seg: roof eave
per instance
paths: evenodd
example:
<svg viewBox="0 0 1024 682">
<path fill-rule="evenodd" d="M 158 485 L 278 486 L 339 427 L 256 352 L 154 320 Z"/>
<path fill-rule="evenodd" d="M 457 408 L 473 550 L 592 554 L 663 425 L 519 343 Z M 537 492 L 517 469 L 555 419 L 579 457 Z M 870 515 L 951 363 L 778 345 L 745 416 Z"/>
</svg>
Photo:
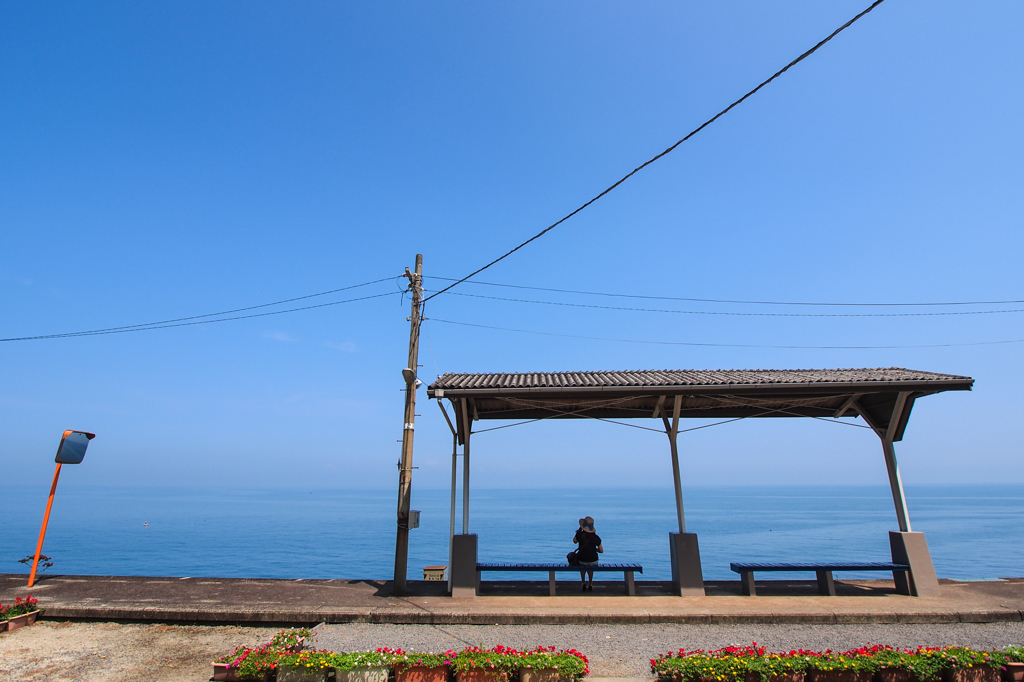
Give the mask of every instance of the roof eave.
<svg viewBox="0 0 1024 682">
<path fill-rule="evenodd" d="M 892 381 L 832 382 L 771 383 L 677 386 L 641 385 L 634 386 L 500 387 L 453 388 L 430 386 L 427 391 L 428 398 L 434 399 L 438 390 L 444 391 L 441 397 L 471 397 L 488 395 L 557 394 L 567 396 L 597 394 L 668 395 L 722 393 L 787 392 L 816 393 L 829 393 L 856 392 L 871 393 L 898 391 L 929 393 L 956 390 L 972 390 L 974 379 L 949 379 L 948 380 Z"/>
</svg>

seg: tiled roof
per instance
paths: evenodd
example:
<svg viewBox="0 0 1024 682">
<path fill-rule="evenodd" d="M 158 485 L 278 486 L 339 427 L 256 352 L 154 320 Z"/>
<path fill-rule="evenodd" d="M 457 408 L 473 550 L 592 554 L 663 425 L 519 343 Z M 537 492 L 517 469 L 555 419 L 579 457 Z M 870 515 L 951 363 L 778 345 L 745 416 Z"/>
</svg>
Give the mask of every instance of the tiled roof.
<svg viewBox="0 0 1024 682">
<path fill-rule="evenodd" d="M 777 370 L 668 370 L 600 371 L 544 373 L 483 373 L 477 374 L 455 373 L 444 374 L 428 387 L 432 389 L 489 389 L 542 388 L 600 388 L 716 386 L 745 385 L 826 384 L 928 382 L 974 382 L 970 377 L 944 374 L 890 367 L 885 368 Z"/>
</svg>

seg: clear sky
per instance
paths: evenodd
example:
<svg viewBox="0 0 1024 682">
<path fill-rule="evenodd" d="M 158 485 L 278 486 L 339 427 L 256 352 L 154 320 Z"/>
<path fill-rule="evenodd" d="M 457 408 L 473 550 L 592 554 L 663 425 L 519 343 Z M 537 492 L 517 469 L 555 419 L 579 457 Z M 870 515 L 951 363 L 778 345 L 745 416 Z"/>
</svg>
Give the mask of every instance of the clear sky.
<svg viewBox="0 0 1024 682">
<path fill-rule="evenodd" d="M 701 123 L 860 11 L 868 1 L 827 2 L 463 3 L 200 2 L 6 3 L 0 9 L 0 338 L 130 325 L 240 308 L 396 276 L 422 252 L 427 276 L 461 277 L 545 227 Z M 1023 300 L 1022 3 L 889 0 L 806 61 L 595 205 L 478 278 L 486 282 L 643 295 L 749 300 L 889 303 Z M 136 333 L 0 343 L 0 481 L 47 486 L 59 433 L 68 428 L 97 432 L 75 484 L 303 486 L 394 486 L 397 478 L 409 301 L 395 295 L 301 312 Z M 782 349 L 769 346 L 910 346 L 1024 339 L 1021 312 L 920 317 L 777 317 L 610 311 L 444 295 L 429 303 L 422 341 L 421 378 L 452 372 L 683 368 L 796 368 L 896 366 L 973 376 L 976 390 L 921 399 L 898 452 L 906 483 L 1024 482 L 1020 429 L 1023 344 L 877 349 Z M 868 431 L 807 420 L 749 420 L 681 436 L 685 483 L 884 483 L 879 441 Z M 474 439 L 474 482 L 489 486 L 667 485 L 670 470 L 665 436 L 596 422 L 559 422 L 497 431 Z M 466 284 L 456 293 L 696 312 L 878 313 L 1016 310 L 1024 304 L 923 308 L 811 308 L 614 299 Z M 451 439 L 437 409 L 420 390 L 414 486 L 446 486 Z M 539 335 L 452 325 L 442 320 L 568 335 L 768 347 L 672 346 Z M 398 290 L 392 281 L 304 301 L 306 305 Z"/>
</svg>

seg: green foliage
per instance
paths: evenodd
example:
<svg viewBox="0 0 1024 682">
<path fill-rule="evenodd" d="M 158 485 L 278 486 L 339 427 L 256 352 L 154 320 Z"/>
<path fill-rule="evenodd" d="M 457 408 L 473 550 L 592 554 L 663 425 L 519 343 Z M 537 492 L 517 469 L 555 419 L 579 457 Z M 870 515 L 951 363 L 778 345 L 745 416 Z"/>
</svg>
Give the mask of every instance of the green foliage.
<svg viewBox="0 0 1024 682">
<path fill-rule="evenodd" d="M 585 655 L 574 649 L 558 651 L 555 647 L 540 647 L 524 652 L 500 645 L 490 649 L 470 647 L 458 652 L 451 650 L 441 653 L 408 652 L 397 648 L 380 648 L 375 651 L 345 653 L 313 650 L 301 651 L 287 650 L 301 638 L 313 635 L 307 630 L 291 630 L 282 632 L 269 643 L 258 648 L 238 647 L 231 653 L 220 658 L 217 663 L 225 663 L 242 678 L 248 680 L 263 680 L 282 666 L 322 670 L 328 669 L 351 670 L 370 668 L 393 668 L 397 672 L 416 666 L 435 668 L 442 667 L 456 672 L 477 671 L 493 673 L 501 680 L 507 680 L 516 674 L 520 668 L 557 669 L 560 680 L 575 682 L 589 674 L 589 661 Z"/>
<path fill-rule="evenodd" d="M 688 651 L 681 649 L 677 652 L 672 652 L 650 661 L 652 670 L 659 678 L 675 680 L 681 682 L 695 682 L 699 680 L 710 682 L 743 682 L 754 660 L 765 656 L 765 647 L 758 647 L 755 642 L 751 647 L 729 647 L 709 652 L 701 650 Z"/>
<path fill-rule="evenodd" d="M 390 668 L 393 663 L 393 654 L 389 652 L 385 652 L 381 650 L 369 652 L 340 653 L 335 654 L 334 663 L 334 667 L 340 670 L 352 670 L 364 668 Z"/>
<path fill-rule="evenodd" d="M 955 647 L 933 648 L 921 647 L 911 655 L 908 668 L 920 682 L 934 682 L 940 678 L 942 671 L 952 669 L 963 669 L 970 668 L 980 665 L 990 665 L 997 668 L 1001 667 L 1006 659 L 1005 653 L 997 651 L 989 652 L 975 651 L 965 647 Z"/>
<path fill-rule="evenodd" d="M 808 657 L 799 655 L 766 653 L 758 656 L 745 659 L 747 670 L 757 675 L 759 680 L 769 680 L 773 678 L 787 676 L 795 674 L 802 674 L 807 670 Z"/>
<path fill-rule="evenodd" d="M 327 651 L 306 650 L 298 652 L 278 653 L 275 667 L 287 666 L 312 670 L 327 670 L 335 667 L 336 660 L 345 655 Z"/>
<path fill-rule="evenodd" d="M 484 649 L 480 647 L 468 647 L 457 653 L 450 651 L 446 653 L 454 655 L 453 667 L 457 672 L 478 671 L 494 673 L 501 679 L 507 679 L 510 674 L 518 670 L 519 666 L 518 658 L 514 650 L 499 646 L 494 649 Z"/>
<path fill-rule="evenodd" d="M 797 650 L 786 653 L 769 653 L 755 643 L 750 647 L 732 647 L 710 652 L 681 650 L 650 660 L 652 671 L 662 679 L 684 682 L 742 682 L 754 676 L 763 681 L 776 677 L 812 671 L 854 672 L 872 674 L 881 669 L 894 669 L 908 672 L 919 682 L 938 682 L 943 671 L 988 666 L 998 669 L 1010 661 L 1024 660 L 1024 648 L 1014 647 L 992 651 L 977 651 L 964 647 L 929 648 L 921 647 L 914 651 L 882 646 L 865 647 L 843 652 L 817 652 Z"/>
<path fill-rule="evenodd" d="M 541 646 L 526 652 L 520 652 L 508 649 L 515 658 L 516 668 L 530 667 L 536 670 L 549 669 L 557 670 L 560 679 L 573 681 L 578 680 L 589 674 L 589 659 L 578 650 L 572 649 L 557 651 L 555 647 L 545 647 Z"/>
<path fill-rule="evenodd" d="M 400 649 L 384 649 L 376 650 L 380 652 L 392 654 L 392 666 L 399 672 L 409 667 L 420 666 L 431 668 L 451 666 L 457 653 L 450 650 L 441 654 L 414 652 L 406 652 Z"/>
<path fill-rule="evenodd" d="M 217 663 L 227 663 L 229 668 L 236 670 L 241 678 L 255 680 L 263 679 L 277 668 L 279 659 L 286 654 L 298 652 L 289 652 L 289 648 L 294 648 L 299 644 L 299 640 L 310 637 L 313 633 L 306 629 L 292 629 L 281 631 L 268 643 L 254 649 L 243 646 L 237 647 L 233 652 L 218 659 Z"/>
<path fill-rule="evenodd" d="M 269 647 L 284 650 L 298 645 L 300 640 L 304 640 L 312 636 L 312 632 L 307 629 L 291 629 L 287 630 L 283 630 L 275 636 L 268 645 Z"/>
<path fill-rule="evenodd" d="M 867 673 L 873 673 L 879 668 L 879 660 L 869 650 L 862 649 L 839 653 L 828 651 L 815 656 L 805 656 L 807 670 Z"/>
</svg>

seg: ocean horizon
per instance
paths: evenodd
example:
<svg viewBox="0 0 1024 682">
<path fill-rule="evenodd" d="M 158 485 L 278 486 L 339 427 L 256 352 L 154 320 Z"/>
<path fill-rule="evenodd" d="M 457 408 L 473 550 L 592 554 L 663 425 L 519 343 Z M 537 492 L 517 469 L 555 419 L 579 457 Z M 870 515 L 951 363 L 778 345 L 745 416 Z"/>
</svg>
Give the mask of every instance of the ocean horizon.
<svg viewBox="0 0 1024 682">
<path fill-rule="evenodd" d="M 55 561 L 50 574 L 208 577 L 390 579 L 394 570 L 396 489 L 266 489 L 215 487 L 70 486 L 58 489 L 43 551 Z M 698 534 L 705 580 L 737 580 L 728 563 L 734 561 L 833 560 L 890 561 L 887 531 L 897 529 L 890 490 L 883 486 L 702 486 L 684 488 L 687 530 Z M 479 535 L 479 560 L 486 562 L 563 562 L 580 516 L 592 515 L 606 548 L 602 561 L 641 563 L 645 580 L 669 580 L 668 533 L 677 529 L 672 488 L 550 488 L 472 489 L 469 532 Z M 1024 557 L 1014 549 L 1024 546 L 1024 504 L 1019 485 L 930 485 L 906 487 L 912 529 L 925 532 L 939 578 L 981 580 L 1024 576 Z M 424 565 L 447 564 L 450 490 L 413 488 L 413 508 L 421 511 L 421 526 L 410 533 L 409 578 L 420 579 Z M 7 491 L 0 556 L 0 573 L 29 572 L 18 560 L 34 552 L 46 499 L 35 490 L 15 486 Z M 456 532 L 461 532 L 461 498 L 456 513 Z M 839 576 L 878 578 L 878 574 L 843 573 Z"/>
</svg>

